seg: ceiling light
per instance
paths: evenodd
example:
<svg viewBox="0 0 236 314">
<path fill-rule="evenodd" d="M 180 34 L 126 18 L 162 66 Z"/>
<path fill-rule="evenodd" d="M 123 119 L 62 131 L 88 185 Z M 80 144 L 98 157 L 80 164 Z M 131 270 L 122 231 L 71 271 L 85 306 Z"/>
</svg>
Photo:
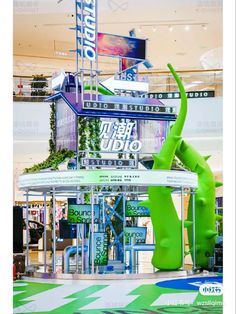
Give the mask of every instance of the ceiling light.
<svg viewBox="0 0 236 314">
<path fill-rule="evenodd" d="M 205 30 L 207 30 L 207 26 L 206 25 L 202 25 L 202 28 Z"/>
<path fill-rule="evenodd" d="M 157 27 L 155 26 L 153 26 L 152 30 L 153 28 L 153 32 L 156 32 L 157 31 Z"/>
<path fill-rule="evenodd" d="M 185 26 L 185 31 L 189 31 L 190 30 L 190 26 L 188 25 Z"/>
<path fill-rule="evenodd" d="M 173 30 L 173 26 L 170 25 L 169 27 L 169 31 L 172 32 Z"/>
</svg>

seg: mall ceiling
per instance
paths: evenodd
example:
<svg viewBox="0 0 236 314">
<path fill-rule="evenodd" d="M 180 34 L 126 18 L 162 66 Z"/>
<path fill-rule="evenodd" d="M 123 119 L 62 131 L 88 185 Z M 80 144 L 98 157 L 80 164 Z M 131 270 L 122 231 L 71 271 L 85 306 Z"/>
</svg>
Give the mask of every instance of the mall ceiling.
<svg viewBox="0 0 236 314">
<path fill-rule="evenodd" d="M 128 35 L 129 30 L 135 28 L 137 37 L 148 38 L 148 57 L 153 64 L 155 70 L 166 70 L 166 65 L 169 61 L 178 69 L 185 69 L 222 68 L 222 0 L 134 0 L 99 0 L 99 31 L 123 35 Z M 41 74 L 50 75 L 58 69 L 62 69 L 74 71 L 74 54 L 68 51 L 74 48 L 74 32 L 68 28 L 73 27 L 75 19 L 74 14 L 75 0 L 14 0 L 14 75 L 24 75 Z M 118 60 L 109 58 L 100 58 L 100 69 L 106 72 L 117 71 Z"/>
</svg>

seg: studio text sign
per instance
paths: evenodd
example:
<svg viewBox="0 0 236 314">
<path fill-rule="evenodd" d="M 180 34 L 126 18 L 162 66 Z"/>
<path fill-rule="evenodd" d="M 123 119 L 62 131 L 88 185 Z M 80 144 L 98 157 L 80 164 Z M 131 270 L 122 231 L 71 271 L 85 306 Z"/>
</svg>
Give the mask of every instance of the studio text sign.
<svg viewBox="0 0 236 314">
<path fill-rule="evenodd" d="M 82 158 L 81 161 L 81 165 L 85 167 L 95 167 L 114 168 L 136 168 L 137 166 L 136 161 L 133 159 L 113 159 L 95 158 Z"/>
<path fill-rule="evenodd" d="M 181 98 L 181 94 L 178 92 L 164 92 L 162 93 L 149 93 L 142 96 L 143 98 L 158 99 L 179 99 Z M 192 98 L 206 98 L 215 97 L 215 91 L 193 91 L 189 92 L 186 92 L 187 98 L 191 99 Z"/>
<path fill-rule="evenodd" d="M 77 1 L 77 4 L 81 10 L 81 11 L 78 15 L 77 13 L 77 18 L 79 18 L 83 27 L 80 26 L 78 30 L 81 32 L 80 40 L 81 40 L 82 47 L 82 51 L 79 52 L 91 62 L 93 62 L 96 60 L 97 50 L 96 44 L 97 38 L 97 0 L 79 0 L 81 1 Z"/>
<path fill-rule="evenodd" d="M 176 113 L 176 107 L 165 106 L 151 105 L 137 104 L 117 103 L 113 102 L 113 103 L 97 101 L 84 101 L 83 104 L 83 109 L 89 110 L 110 111 L 117 111 L 142 113 L 161 114 L 171 114 L 175 115 Z"/>
</svg>

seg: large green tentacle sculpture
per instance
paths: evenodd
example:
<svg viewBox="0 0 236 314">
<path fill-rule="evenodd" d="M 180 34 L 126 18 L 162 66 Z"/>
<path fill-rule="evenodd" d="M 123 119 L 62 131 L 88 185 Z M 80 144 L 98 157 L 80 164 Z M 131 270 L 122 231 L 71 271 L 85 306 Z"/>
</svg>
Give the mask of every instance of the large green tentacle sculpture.
<svg viewBox="0 0 236 314">
<path fill-rule="evenodd" d="M 182 259 L 181 250 L 182 245 L 181 226 L 181 222 L 178 217 L 171 195 L 171 189 L 167 187 L 149 187 L 148 191 L 149 199 L 141 203 L 151 209 L 150 212 L 155 235 L 156 245 L 153 256 L 152 261 L 153 266 L 161 270 L 175 270 L 180 268 Z M 153 156 L 154 162 L 153 170 L 170 170 L 175 154 L 176 149 L 181 138 L 181 134 L 185 121 L 187 113 L 187 99 L 184 87 L 180 79 L 171 65 L 167 64 L 178 85 L 181 95 L 181 108 L 177 119 L 165 141 L 159 153 Z"/>
<path fill-rule="evenodd" d="M 213 173 L 206 162 L 209 156 L 203 157 L 193 148 L 180 138 L 187 114 L 187 99 L 183 84 L 171 65 L 167 64 L 178 85 L 181 95 L 181 106 L 179 115 L 159 153 L 153 156 L 154 161 L 153 170 L 170 170 L 175 154 L 182 162 L 187 167 L 198 174 L 199 187 L 196 191 L 195 206 L 196 240 L 196 266 L 204 268 L 208 268 L 208 258 L 213 255 L 215 243 L 216 230 L 215 223 L 218 218 L 215 215 L 215 188 L 223 185 L 219 182 L 215 182 Z M 153 266 L 161 270 L 175 270 L 180 268 L 182 263 L 182 241 L 181 222 L 178 217 L 171 195 L 171 189 L 167 187 L 149 187 L 148 191 L 149 199 L 141 203 L 142 205 L 150 208 L 151 217 L 156 241 L 156 247 L 153 255 L 152 262 Z M 193 250 L 192 241 L 192 198 L 190 198 L 188 213 L 188 219 L 185 224 L 188 229 L 188 233 L 191 255 Z M 98 89 L 99 93 L 106 95 L 114 95 L 100 86 Z M 86 86 L 84 90 L 90 90 L 90 86 Z M 91 89 L 96 90 L 95 85 Z"/>
<path fill-rule="evenodd" d="M 221 185 L 215 182 L 214 176 L 209 166 L 206 161 L 210 156 L 203 157 L 192 147 L 184 141 L 181 141 L 176 151 L 176 155 L 181 161 L 185 165 L 192 171 L 197 173 L 198 177 L 198 189 L 196 190 L 195 209 L 195 218 L 196 240 L 196 266 L 204 268 L 208 268 L 208 264 L 209 256 L 214 256 L 215 236 L 217 235 L 216 228 L 215 203 L 215 187 Z M 192 226 L 188 226 L 188 235 L 191 253 L 193 252 L 192 247 Z M 188 211 L 188 220 L 192 220 L 192 197 L 190 200 Z"/>
</svg>

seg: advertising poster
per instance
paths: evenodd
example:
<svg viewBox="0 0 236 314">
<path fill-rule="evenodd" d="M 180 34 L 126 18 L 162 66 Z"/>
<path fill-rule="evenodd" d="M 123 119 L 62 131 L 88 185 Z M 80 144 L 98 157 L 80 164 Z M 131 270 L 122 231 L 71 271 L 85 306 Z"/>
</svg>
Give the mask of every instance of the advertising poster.
<svg viewBox="0 0 236 314">
<path fill-rule="evenodd" d="M 140 201 L 136 200 L 131 200 L 126 202 L 126 209 L 125 211 L 126 217 L 150 217 L 150 209 L 146 207 L 138 205 L 140 204 Z"/>
<path fill-rule="evenodd" d="M 105 232 L 97 232 L 95 233 L 94 234 L 94 246 L 92 249 L 92 239 L 90 236 L 90 255 L 89 253 L 90 259 L 90 266 L 92 263 L 92 250 L 93 248 L 94 256 L 94 266 L 106 266 L 108 263 L 108 234 Z"/>
<path fill-rule="evenodd" d="M 91 224 L 92 220 L 92 209 L 91 204 L 69 204 L 68 207 L 68 223 L 87 224 Z M 99 224 L 100 222 L 100 206 L 96 204 L 94 206 L 94 224 Z"/>
<path fill-rule="evenodd" d="M 142 143 L 142 148 L 140 153 L 152 153 L 159 152 L 164 142 L 167 135 L 169 122 L 167 121 L 161 121 L 143 120 L 138 123 L 139 132 L 138 130 L 139 138 L 139 139 Z"/>
<path fill-rule="evenodd" d="M 126 58 L 130 59 L 145 60 L 146 58 L 146 40 L 134 38 L 132 37 L 127 37 L 109 34 L 103 33 L 98 33 L 98 54 L 100 55 L 114 57 Z"/>
<path fill-rule="evenodd" d="M 60 150 L 65 149 L 72 150 L 76 151 L 76 147 L 77 143 L 76 139 L 77 127 L 77 120 L 76 115 L 63 100 L 61 100 L 57 102 L 56 115 L 56 147 L 57 151 Z"/>
<path fill-rule="evenodd" d="M 146 242 L 147 228 L 145 227 L 125 227 L 125 244 L 127 245 L 131 244 L 131 239 L 133 238 L 137 244 L 145 243 Z"/>
</svg>

